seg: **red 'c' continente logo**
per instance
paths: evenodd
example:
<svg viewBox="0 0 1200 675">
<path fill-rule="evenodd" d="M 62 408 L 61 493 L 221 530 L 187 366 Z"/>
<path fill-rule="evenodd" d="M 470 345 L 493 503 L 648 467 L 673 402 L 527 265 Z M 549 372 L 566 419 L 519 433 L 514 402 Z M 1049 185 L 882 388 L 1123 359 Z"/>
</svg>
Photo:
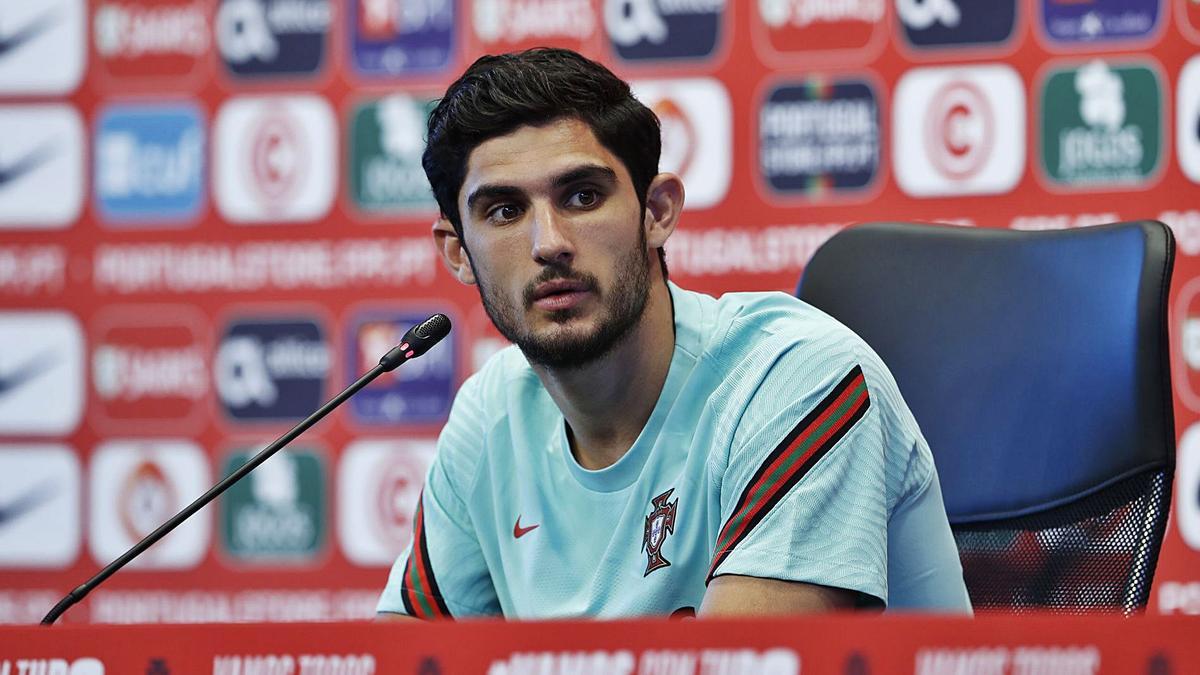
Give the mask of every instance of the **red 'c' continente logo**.
<svg viewBox="0 0 1200 675">
<path fill-rule="evenodd" d="M 926 120 L 927 129 L 926 136 L 929 156 L 934 166 L 947 177 L 958 179 L 969 178 L 980 170 L 990 155 L 995 136 L 993 112 L 986 98 L 976 85 L 965 81 L 954 81 L 948 83 L 938 91 L 928 110 Z"/>
</svg>

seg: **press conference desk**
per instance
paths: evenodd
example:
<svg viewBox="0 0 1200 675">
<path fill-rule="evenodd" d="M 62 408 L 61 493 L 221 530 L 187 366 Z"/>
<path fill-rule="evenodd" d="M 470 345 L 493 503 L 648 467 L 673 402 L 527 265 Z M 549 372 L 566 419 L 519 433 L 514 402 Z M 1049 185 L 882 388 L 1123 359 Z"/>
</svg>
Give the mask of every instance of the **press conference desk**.
<svg viewBox="0 0 1200 675">
<path fill-rule="evenodd" d="M 850 615 L 819 618 L 700 621 L 539 622 L 377 623 L 238 624 L 20 627 L 0 628 L 0 675 L 190 675 L 195 674 L 326 675 L 482 673 L 493 675 L 580 675 L 616 673 L 737 675 L 741 674 L 832 673 L 850 675 L 917 673 L 924 675 L 1064 675 L 1106 673 L 1126 675 L 1180 675 L 1200 672 L 1200 617 L 1049 617 L 984 616 L 973 619 Z"/>
</svg>

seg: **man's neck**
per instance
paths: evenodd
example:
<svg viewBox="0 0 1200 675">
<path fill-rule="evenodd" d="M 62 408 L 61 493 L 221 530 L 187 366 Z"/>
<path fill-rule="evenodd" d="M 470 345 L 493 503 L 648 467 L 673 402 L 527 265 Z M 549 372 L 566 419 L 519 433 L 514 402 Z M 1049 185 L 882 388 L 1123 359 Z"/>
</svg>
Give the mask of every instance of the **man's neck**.
<svg viewBox="0 0 1200 675">
<path fill-rule="evenodd" d="M 626 337 L 604 357 L 583 367 L 564 370 L 535 365 L 534 370 L 566 419 L 572 452 L 581 466 L 590 470 L 598 470 L 614 464 L 632 447 L 649 418 L 659 398 L 670 367 L 675 342 L 673 310 L 669 290 L 661 278 L 653 283 L 642 318 Z"/>
</svg>

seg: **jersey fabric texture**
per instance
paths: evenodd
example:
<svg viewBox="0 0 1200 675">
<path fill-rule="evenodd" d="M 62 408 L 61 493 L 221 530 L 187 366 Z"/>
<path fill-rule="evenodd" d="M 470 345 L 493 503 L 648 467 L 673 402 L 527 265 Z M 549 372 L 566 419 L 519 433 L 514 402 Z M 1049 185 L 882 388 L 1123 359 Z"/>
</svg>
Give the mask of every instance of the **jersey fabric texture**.
<svg viewBox="0 0 1200 675">
<path fill-rule="evenodd" d="M 603 470 L 586 470 L 572 457 L 564 418 L 519 350 L 513 346 L 497 354 L 459 389 L 415 514 L 413 544 L 396 561 L 377 610 L 427 618 L 497 615 L 513 618 L 662 616 L 700 606 L 708 582 L 716 575 L 733 574 L 812 583 L 855 591 L 865 601 L 890 607 L 970 612 L 957 551 L 946 518 L 932 456 L 889 371 L 859 337 L 820 311 L 783 293 L 731 293 L 717 299 L 670 285 L 677 341 L 660 397 L 638 439 L 619 461 Z"/>
</svg>

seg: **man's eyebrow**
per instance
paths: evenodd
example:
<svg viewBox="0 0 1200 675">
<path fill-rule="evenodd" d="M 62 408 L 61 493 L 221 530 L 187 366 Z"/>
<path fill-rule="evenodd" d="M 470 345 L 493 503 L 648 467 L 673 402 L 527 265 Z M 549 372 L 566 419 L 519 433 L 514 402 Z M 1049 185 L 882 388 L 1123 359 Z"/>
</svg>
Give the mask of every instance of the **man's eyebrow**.
<svg viewBox="0 0 1200 675">
<path fill-rule="evenodd" d="M 574 168 L 556 177 L 553 181 L 554 187 L 562 187 L 579 181 L 590 180 L 613 184 L 617 182 L 617 174 L 613 169 L 602 165 L 591 164 Z"/>
<path fill-rule="evenodd" d="M 475 189 L 467 198 L 467 206 L 468 210 L 473 209 L 476 203 L 486 199 L 509 199 L 520 196 L 523 192 L 518 188 L 512 186 L 496 185 L 489 185 L 485 184 Z"/>
</svg>

